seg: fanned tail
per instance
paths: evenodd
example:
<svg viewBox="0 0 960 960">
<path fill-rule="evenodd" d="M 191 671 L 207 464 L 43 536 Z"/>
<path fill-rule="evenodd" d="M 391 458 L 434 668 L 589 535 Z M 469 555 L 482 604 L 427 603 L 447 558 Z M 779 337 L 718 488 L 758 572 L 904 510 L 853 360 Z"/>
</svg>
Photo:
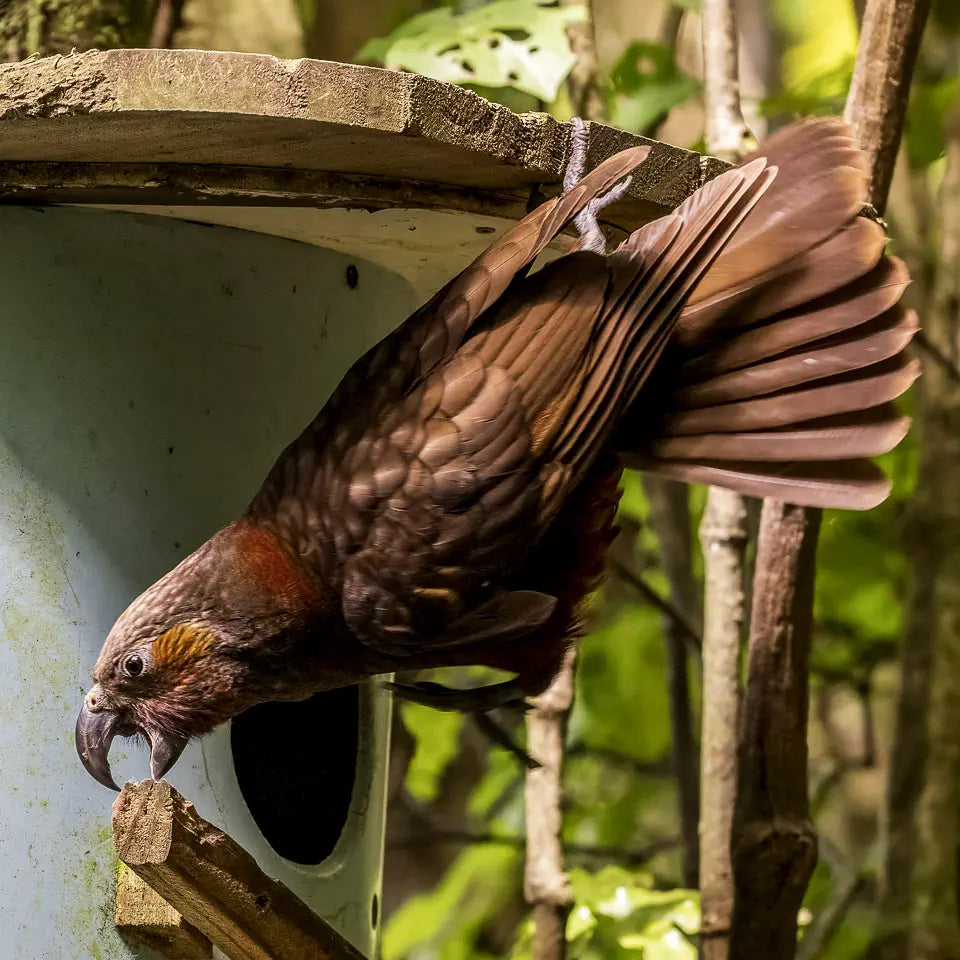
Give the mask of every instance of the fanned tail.
<svg viewBox="0 0 960 960">
<path fill-rule="evenodd" d="M 617 440 L 626 464 L 688 482 L 706 483 L 809 506 L 867 509 L 878 504 L 889 494 L 889 482 L 870 459 L 895 447 L 910 426 L 892 404 L 919 376 L 919 365 L 905 354 L 918 325 L 914 314 L 897 304 L 910 278 L 902 261 L 884 255 L 885 238 L 882 227 L 860 215 L 866 194 L 866 174 L 861 154 L 840 120 L 797 123 L 774 136 L 757 152 L 780 172 L 688 299 L 660 367 L 624 421 Z"/>
</svg>

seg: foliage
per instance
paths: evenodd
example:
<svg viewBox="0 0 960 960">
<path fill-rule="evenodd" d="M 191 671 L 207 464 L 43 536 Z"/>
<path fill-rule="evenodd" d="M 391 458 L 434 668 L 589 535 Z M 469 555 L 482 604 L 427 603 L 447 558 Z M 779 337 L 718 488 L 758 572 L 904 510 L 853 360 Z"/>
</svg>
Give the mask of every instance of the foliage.
<svg viewBox="0 0 960 960">
<path fill-rule="evenodd" d="M 402 706 L 401 714 L 404 725 L 413 736 L 416 744 L 416 749 L 407 771 L 405 786 L 411 797 L 420 802 L 427 802 L 435 798 L 439 789 L 439 779 L 447 765 L 456 754 L 459 748 L 458 738 L 464 722 L 464 715 L 453 712 L 439 712 L 414 703 L 407 703 Z"/>
<path fill-rule="evenodd" d="M 699 898 L 695 891 L 682 890 L 656 891 L 649 875 L 631 872 L 620 867 L 608 866 L 596 873 L 575 869 L 569 873 L 576 904 L 567 922 L 568 956 L 573 960 L 694 960 L 697 954 L 694 938 L 699 928 Z M 529 960 L 532 928 L 528 922 L 510 960 Z"/>
<path fill-rule="evenodd" d="M 549 7 L 549 0 L 497 0 L 491 3 L 459 14 L 445 7 L 425 12 L 408 20 L 387 36 L 369 41 L 357 54 L 359 60 L 381 63 L 388 68 L 406 70 L 457 84 L 513 88 L 548 102 L 555 100 L 560 86 L 575 62 L 566 33 L 567 24 L 585 18 L 585 7 Z"/>
<path fill-rule="evenodd" d="M 787 41 L 782 57 L 782 91 L 766 99 L 763 104 L 763 112 L 769 116 L 788 115 L 820 115 L 841 113 L 852 73 L 858 41 L 858 30 L 852 0 L 809 0 L 801 5 L 789 0 L 775 0 L 776 15 Z"/>
<path fill-rule="evenodd" d="M 663 44 L 650 41 L 632 41 L 612 68 L 610 76 L 610 105 L 611 119 L 614 125 L 630 130 L 642 131 L 655 127 L 672 108 L 698 94 L 701 88 L 699 81 L 682 72 L 676 65 L 672 51 Z"/>
<path fill-rule="evenodd" d="M 384 960 L 494 960 L 490 955 L 475 948 L 475 940 L 484 923 L 499 912 L 516 894 L 522 867 L 520 851 L 492 845 L 481 845 L 467 848 L 450 868 L 437 888 L 426 894 L 411 898 L 392 916 L 384 938 L 383 951 Z"/>
<path fill-rule="evenodd" d="M 663 772 L 670 759 L 671 737 L 660 617 L 629 588 L 613 579 L 594 600 L 591 632 L 582 645 L 565 776 L 564 841 L 607 852 L 589 857 L 568 854 L 575 904 L 567 926 L 571 957 L 581 960 L 686 960 L 694 957 L 699 910 L 696 894 L 680 889 L 680 860 L 676 846 L 659 854 L 638 873 L 627 853 L 678 835 L 674 778 Z M 819 548 L 813 671 L 837 686 L 859 691 L 869 688 L 878 665 L 896 659 L 908 572 L 901 541 L 906 507 L 917 480 L 916 432 L 882 462 L 894 481 L 894 496 L 879 509 L 865 513 L 830 511 L 825 515 Z M 526 960 L 530 950 L 530 919 L 520 923 L 515 941 L 490 941 L 493 920 L 508 902 L 498 896 L 519 897 L 522 857 L 510 848 L 480 844 L 465 849 L 436 890 L 412 900 L 392 918 L 385 932 L 386 956 L 392 960 L 454 960 L 500 956 Z M 856 52 L 859 33 L 852 0 L 775 0 L 770 6 L 783 43 L 782 89 L 763 103 L 764 112 L 782 121 L 798 114 L 841 114 Z M 672 50 L 652 40 L 630 40 L 607 70 L 607 100 L 613 124 L 633 130 L 655 129 L 675 107 L 699 96 L 699 82 L 679 69 Z M 458 22 L 509 4 L 494 3 L 466 15 L 434 10 L 410 35 L 421 59 L 399 59 L 406 27 L 375 44 L 367 53 L 391 64 L 474 85 L 490 81 L 456 72 L 467 55 L 461 38 L 447 51 L 454 35 L 479 44 L 484 36 L 512 29 L 503 20 L 457 34 Z M 914 84 L 907 123 L 907 149 L 914 168 L 933 169 L 943 149 L 944 119 L 960 100 L 960 80 L 948 69 L 931 69 L 927 68 Z M 466 804 L 466 815 L 476 833 L 523 837 L 522 772 L 513 756 L 492 748 L 485 773 Z M 435 795 L 459 732 L 448 719 L 404 713 L 418 744 L 407 778 L 407 793 L 426 802 Z M 620 514 L 628 542 L 619 544 L 639 574 L 663 596 L 668 592 L 641 482 L 627 473 Z M 850 821 L 875 817 L 881 781 L 875 770 L 862 772 L 873 786 L 862 788 L 845 814 L 818 823 L 827 844 L 853 846 L 850 856 L 862 865 L 873 847 L 844 837 Z M 852 960 L 863 955 L 873 920 L 870 903 L 861 898 L 851 906 L 845 923 L 820 954 L 823 960 Z M 821 864 L 809 891 L 804 912 L 816 918 L 836 894 L 839 879 Z M 816 770 L 837 760 L 813 738 L 811 761 Z M 706 493 L 698 487 L 691 492 L 691 525 L 696 530 Z M 855 754 L 861 731 L 853 727 L 843 744 L 844 756 Z M 823 809 L 847 809 L 837 788 Z M 435 62 L 446 56 L 452 74 L 440 74 Z M 695 0 L 673 0 L 678 5 L 694 11 Z M 693 551 L 697 577 L 702 573 L 699 551 Z M 697 677 L 692 677 L 692 697 L 698 702 Z"/>
</svg>

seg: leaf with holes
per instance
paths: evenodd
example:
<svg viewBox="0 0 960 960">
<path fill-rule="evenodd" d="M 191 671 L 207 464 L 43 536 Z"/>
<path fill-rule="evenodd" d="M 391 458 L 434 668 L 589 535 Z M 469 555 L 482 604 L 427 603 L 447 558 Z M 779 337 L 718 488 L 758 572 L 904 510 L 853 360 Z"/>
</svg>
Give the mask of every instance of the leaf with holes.
<svg viewBox="0 0 960 960">
<path fill-rule="evenodd" d="M 672 52 L 665 46 L 656 42 L 637 41 L 630 43 L 611 71 L 612 104 L 611 111 L 613 123 L 626 129 L 642 131 L 651 129 L 666 116 L 669 110 L 697 94 L 700 89 L 700 82 L 677 69 Z"/>
<path fill-rule="evenodd" d="M 575 61 L 566 33 L 567 24 L 585 19 L 587 10 L 583 6 L 562 7 L 548 6 L 549 0 L 495 0 L 487 5 L 459 14 L 445 8 L 429 11 L 408 20 L 387 37 L 370 40 L 357 54 L 358 60 L 379 62 L 391 69 L 406 70 L 456 84 L 514 88 L 545 101 L 553 101 Z"/>
</svg>

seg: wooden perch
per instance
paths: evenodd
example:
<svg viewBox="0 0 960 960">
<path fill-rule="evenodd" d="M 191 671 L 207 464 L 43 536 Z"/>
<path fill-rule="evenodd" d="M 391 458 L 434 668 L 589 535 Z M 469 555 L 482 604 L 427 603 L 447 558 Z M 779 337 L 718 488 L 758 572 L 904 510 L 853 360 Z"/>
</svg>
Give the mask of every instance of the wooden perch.
<svg viewBox="0 0 960 960">
<path fill-rule="evenodd" d="M 201 818 L 193 806 L 163 780 L 127 784 L 113 806 L 114 845 L 119 858 L 231 960 L 364 960 L 363 955 L 281 883 L 266 876 L 247 852 L 223 832 Z"/>
<path fill-rule="evenodd" d="M 154 890 L 121 862 L 118 869 L 114 923 L 118 930 L 142 940 L 168 960 L 209 960 L 212 956 L 212 945 L 206 937 L 190 924 Z"/>
</svg>

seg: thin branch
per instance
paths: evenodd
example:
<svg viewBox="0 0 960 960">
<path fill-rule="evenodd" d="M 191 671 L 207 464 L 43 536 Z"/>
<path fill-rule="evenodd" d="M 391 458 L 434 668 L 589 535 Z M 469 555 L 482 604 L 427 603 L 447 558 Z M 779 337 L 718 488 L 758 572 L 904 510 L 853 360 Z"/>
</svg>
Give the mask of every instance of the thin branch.
<svg viewBox="0 0 960 960">
<path fill-rule="evenodd" d="M 797 960 L 818 960 L 825 956 L 833 938 L 842 926 L 850 909 L 866 888 L 866 882 L 862 873 L 850 871 L 837 884 L 833 895 L 804 932 L 797 949 Z"/>
<path fill-rule="evenodd" d="M 148 44 L 151 49 L 170 49 L 173 44 L 173 37 L 182 24 L 182 14 L 185 0 L 157 0 L 157 3 Z"/>
<path fill-rule="evenodd" d="M 640 776 L 657 778 L 672 777 L 675 772 L 673 758 L 669 757 L 653 761 L 641 761 L 632 756 L 610 748 L 579 743 L 568 745 L 567 752 L 567 757 L 580 756 L 594 757 L 607 764 L 624 768 Z"/>
<path fill-rule="evenodd" d="M 526 852 L 524 876 L 524 898 L 532 907 L 534 930 L 532 941 L 532 960 L 566 960 L 566 920 L 573 903 L 573 896 L 565 873 L 562 842 L 562 779 L 566 730 L 573 702 L 576 644 L 570 644 L 560 669 L 545 692 L 531 700 L 531 708 L 526 716 L 528 753 L 541 766 L 527 770 L 525 797 L 526 827 Z M 575 114 L 582 120 L 603 120 L 607 111 L 599 84 L 592 7 L 587 0 L 587 16 L 568 26 L 568 35 L 576 60 L 566 83 Z M 581 4 L 582 0 L 561 0 L 561 5 Z"/>
<path fill-rule="evenodd" d="M 503 728 L 488 713 L 476 713 L 471 715 L 474 722 L 491 741 L 514 756 L 527 769 L 535 769 L 539 764 L 518 744 L 514 740 L 509 731 Z"/>
<path fill-rule="evenodd" d="M 701 941 L 704 960 L 725 960 L 729 951 L 729 937 L 734 898 L 731 838 L 737 779 L 737 737 L 741 697 L 739 666 L 745 595 L 743 557 L 747 542 L 747 514 L 743 498 L 730 491 L 711 488 L 700 529 L 706 576 L 703 682 L 701 813 L 700 835 L 701 849 L 700 885 L 702 909 Z"/>
<path fill-rule="evenodd" d="M 847 99 L 844 116 L 866 156 L 871 174 L 868 199 L 880 214 L 884 212 L 904 123 L 912 76 L 930 6 L 930 0 L 869 0 L 865 8 L 856 65 Z"/>
<path fill-rule="evenodd" d="M 748 540 L 746 500 L 732 491 L 710 488 L 700 531 L 705 570 L 701 805 L 702 819 L 700 827 L 701 953 L 703 960 L 728 960 L 735 899 L 731 846 L 738 773 L 737 740 L 741 702 L 739 667 L 745 604 L 744 557 Z M 703 0 L 702 11 L 706 144 L 708 151 L 730 161 L 737 160 L 749 136 L 741 109 L 739 89 L 738 43 L 733 0 Z"/>
<path fill-rule="evenodd" d="M 905 545 L 911 577 L 901 655 L 901 678 L 884 810 L 884 845 L 879 906 L 880 925 L 869 955 L 872 960 L 897 960 L 907 955 L 918 958 L 953 956 L 958 942 L 957 877 L 958 824 L 956 814 L 958 772 L 957 703 L 953 684 L 960 655 L 956 625 L 960 619 L 960 503 L 956 496 L 956 467 L 960 446 L 960 388 L 940 365 L 928 364 L 917 390 L 917 408 L 921 421 L 919 478 L 909 509 Z M 930 342 L 952 352 L 960 340 L 960 120 L 958 113 L 948 125 L 946 166 L 936 207 L 939 263 L 933 282 L 925 322 Z"/>
<path fill-rule="evenodd" d="M 693 651 L 699 654 L 702 644 L 702 639 L 700 633 L 680 610 L 669 601 L 661 597 L 659 593 L 637 574 L 615 557 L 608 555 L 607 563 L 613 573 L 643 596 L 642 597 L 673 623 Z"/>
<path fill-rule="evenodd" d="M 562 819 L 561 809 L 564 742 L 568 717 L 572 707 L 576 648 L 571 646 L 557 675 L 545 693 L 531 700 L 532 708 L 527 715 L 527 741 L 530 754 L 540 764 L 539 768 L 526 771 L 526 822 L 527 826 L 524 889 L 526 900 L 533 907 L 534 928 L 532 960 L 563 960 L 566 954 L 566 920 L 573 901 L 565 872 L 561 839 Z"/>
<path fill-rule="evenodd" d="M 567 27 L 567 35 L 576 60 L 568 78 L 567 87 L 569 92 L 574 114 L 584 119 L 600 121 L 606 119 L 606 105 L 598 78 L 598 65 L 595 41 L 592 3 L 587 0 L 587 17 L 570 23 Z M 560 6 L 584 7 L 584 0 L 560 0 Z"/>
<path fill-rule="evenodd" d="M 671 61 L 676 61 L 676 53 L 681 31 L 687 10 L 678 4 L 668 3 L 665 11 L 663 23 L 661 27 L 659 41 L 669 52 Z M 655 138 L 665 118 L 658 118 L 639 131 L 644 136 Z"/>
<path fill-rule="evenodd" d="M 914 342 L 933 360 L 942 367 L 945 372 L 953 382 L 960 382 L 960 367 L 932 342 L 923 330 L 918 330 L 914 337 Z"/>
<path fill-rule="evenodd" d="M 737 35 L 732 0 L 702 0 L 701 26 L 703 37 L 704 91 L 706 132 L 705 137 L 708 151 L 724 159 L 733 160 L 740 154 L 749 138 L 749 132 L 743 119 L 740 104 Z"/>
<path fill-rule="evenodd" d="M 677 779 L 678 810 L 683 842 L 683 882 L 688 887 L 696 887 L 699 875 L 699 750 L 694 734 L 694 724 L 688 674 L 689 667 L 684 630 L 673 617 L 663 616 L 663 632 L 667 658 L 667 673 L 671 726 L 671 739 Z M 660 543 L 663 564 L 670 586 L 670 603 L 688 622 L 699 616 L 699 589 L 693 573 L 691 525 L 687 485 L 648 475 L 643 480 L 651 511 L 651 523 Z"/>
</svg>

